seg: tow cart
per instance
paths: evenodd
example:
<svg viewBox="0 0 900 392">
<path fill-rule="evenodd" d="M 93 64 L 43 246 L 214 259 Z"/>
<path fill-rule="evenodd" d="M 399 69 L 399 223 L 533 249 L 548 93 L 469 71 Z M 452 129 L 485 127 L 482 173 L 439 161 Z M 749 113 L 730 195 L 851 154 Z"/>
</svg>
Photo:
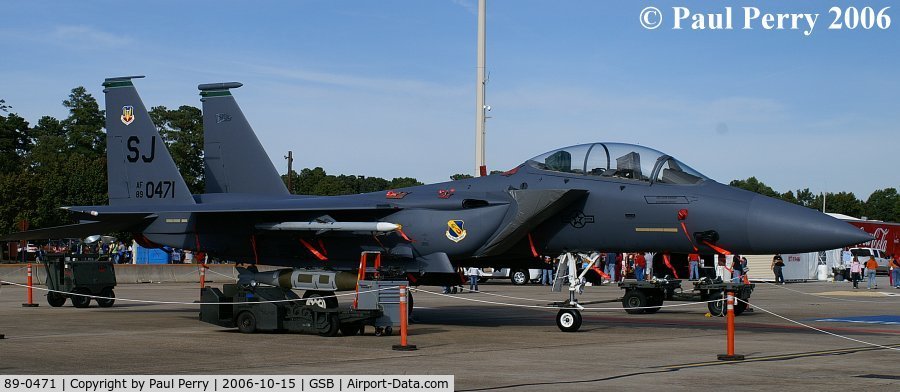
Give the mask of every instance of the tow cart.
<svg viewBox="0 0 900 392">
<path fill-rule="evenodd" d="M 736 298 L 741 299 L 734 304 L 735 315 L 741 315 L 747 308 L 747 303 L 754 288 L 754 284 L 715 281 L 706 278 L 693 282 L 693 290 L 687 294 L 682 291 L 682 280 L 658 279 L 647 281 L 626 280 L 619 283 L 619 287 L 625 291 L 622 300 L 622 306 L 628 314 L 638 314 L 645 313 L 652 314 L 658 312 L 665 300 L 674 301 L 715 301 L 707 303 L 709 312 L 713 315 L 724 316 L 726 310 L 725 301 L 727 292 L 733 292 Z"/>
<path fill-rule="evenodd" d="M 46 284 L 48 289 L 47 298 L 48 304 L 52 307 L 61 307 L 70 297 L 74 308 L 88 308 L 93 296 L 99 306 L 104 308 L 113 306 L 115 299 L 114 289 L 117 283 L 113 263 L 106 257 L 99 257 L 95 254 L 49 254 L 41 262 L 45 268 L 47 277 Z"/>
</svg>

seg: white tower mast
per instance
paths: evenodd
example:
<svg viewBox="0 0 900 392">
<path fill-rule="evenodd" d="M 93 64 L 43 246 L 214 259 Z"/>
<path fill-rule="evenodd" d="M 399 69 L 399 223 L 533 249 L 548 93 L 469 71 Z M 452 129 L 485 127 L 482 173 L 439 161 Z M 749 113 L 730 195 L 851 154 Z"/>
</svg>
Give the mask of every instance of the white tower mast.
<svg viewBox="0 0 900 392">
<path fill-rule="evenodd" d="M 477 60 L 476 106 L 476 140 L 475 151 L 476 155 L 475 164 L 475 176 L 486 175 L 485 140 L 485 114 L 486 110 L 485 99 L 485 86 L 486 82 L 485 69 L 485 42 L 486 0 L 479 0 L 478 17 Z"/>
</svg>

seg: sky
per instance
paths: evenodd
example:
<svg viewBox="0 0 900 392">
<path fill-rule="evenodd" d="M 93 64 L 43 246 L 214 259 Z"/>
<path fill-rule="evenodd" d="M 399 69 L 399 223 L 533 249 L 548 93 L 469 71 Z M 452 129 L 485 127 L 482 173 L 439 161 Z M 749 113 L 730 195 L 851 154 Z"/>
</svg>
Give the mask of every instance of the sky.
<svg viewBox="0 0 900 392">
<path fill-rule="evenodd" d="M 874 190 L 900 185 L 900 7 L 890 1 L 689 1 L 488 0 L 487 33 L 488 106 L 486 149 L 488 170 L 508 170 L 532 157 L 560 147 L 602 141 L 642 144 L 670 154 L 720 183 L 754 176 L 781 192 L 805 188 L 818 192 L 851 191 L 864 201 Z M 236 81 L 245 85 L 233 93 L 280 173 L 286 172 L 286 151 L 293 150 L 294 168 L 322 166 L 329 174 L 416 178 L 427 183 L 448 180 L 453 173 L 474 173 L 477 0 L 387 0 L 76 2 L 36 1 L 0 1 L 0 96 L 18 114 L 34 124 L 42 116 L 67 117 L 62 103 L 73 87 L 84 86 L 103 104 L 102 80 L 110 76 L 147 75 L 135 83 L 146 106 L 200 106 L 197 84 Z M 841 7 L 841 24 L 854 22 L 845 15 L 868 6 L 892 18 L 891 26 L 832 30 L 836 5 Z M 820 14 L 810 34 L 802 16 L 793 30 L 789 22 L 781 30 L 763 28 L 764 13 Z M 724 13 L 727 6 L 732 10 L 732 29 L 692 29 L 693 15 Z M 650 5 L 659 9 L 662 21 L 656 29 L 642 27 L 642 11 Z M 745 7 L 757 7 L 761 14 L 744 30 Z M 690 15 L 675 29 L 675 11 Z"/>
</svg>

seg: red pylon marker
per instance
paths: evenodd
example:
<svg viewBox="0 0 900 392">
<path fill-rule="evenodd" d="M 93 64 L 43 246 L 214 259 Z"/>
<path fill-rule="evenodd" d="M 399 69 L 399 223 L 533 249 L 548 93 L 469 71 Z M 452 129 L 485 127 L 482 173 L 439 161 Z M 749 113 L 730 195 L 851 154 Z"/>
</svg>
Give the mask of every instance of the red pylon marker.
<svg viewBox="0 0 900 392">
<path fill-rule="evenodd" d="M 734 332 L 735 328 L 734 317 L 734 292 L 727 292 L 727 354 L 720 354 L 717 356 L 718 360 L 725 361 L 741 361 L 745 359 L 744 355 L 736 354 L 734 352 Z"/>
<path fill-rule="evenodd" d="M 32 264 L 28 262 L 27 269 L 27 303 L 22 304 L 23 307 L 37 307 L 40 305 L 33 302 L 33 285 L 32 268 Z"/>
<path fill-rule="evenodd" d="M 408 322 L 407 301 L 407 288 L 405 285 L 401 285 L 399 289 L 399 300 L 401 327 L 400 335 L 401 339 L 400 345 L 392 345 L 393 350 L 402 351 L 412 351 L 417 350 L 417 346 L 408 344 L 407 339 Z"/>
</svg>

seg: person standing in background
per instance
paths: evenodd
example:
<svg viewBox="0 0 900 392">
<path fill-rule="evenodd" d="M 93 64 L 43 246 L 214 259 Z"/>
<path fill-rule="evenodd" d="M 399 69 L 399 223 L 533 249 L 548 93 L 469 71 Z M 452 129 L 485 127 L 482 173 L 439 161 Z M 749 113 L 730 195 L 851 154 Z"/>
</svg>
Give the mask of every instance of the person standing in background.
<svg viewBox="0 0 900 392">
<path fill-rule="evenodd" d="M 876 260 L 875 260 L 874 256 L 870 256 L 869 260 L 867 261 L 865 266 L 866 268 L 866 273 L 868 278 L 867 285 L 867 289 L 877 289 L 876 274 L 877 269 L 878 265 Z"/>
<path fill-rule="evenodd" d="M 784 281 L 783 270 L 784 264 L 782 256 L 780 254 L 776 254 L 773 258 L 773 262 L 772 263 L 771 268 L 775 276 L 775 283 L 784 285 Z"/>
<path fill-rule="evenodd" d="M 741 283 L 744 272 L 742 259 L 741 259 L 740 255 L 735 254 L 732 258 L 732 270 L 733 272 L 732 279 L 734 283 Z"/>
<path fill-rule="evenodd" d="M 896 289 L 900 289 L 900 257 L 895 253 L 891 259 L 891 274 L 893 287 Z"/>
<path fill-rule="evenodd" d="M 855 289 L 858 289 L 858 283 L 861 278 L 862 266 L 857 257 L 853 256 L 850 266 L 850 272 L 851 280 Z"/>
<path fill-rule="evenodd" d="M 550 256 L 543 256 L 543 263 L 544 263 L 541 276 L 541 285 L 552 285 L 552 274 L 553 264 L 552 260 Z"/>
<path fill-rule="evenodd" d="M 478 280 L 481 274 L 481 272 L 479 268 L 473 266 L 468 268 L 466 273 L 469 278 L 469 292 L 478 292 Z"/>
<path fill-rule="evenodd" d="M 699 280 L 699 263 L 700 259 L 699 254 L 693 253 L 688 256 L 689 262 L 689 280 Z"/>
<path fill-rule="evenodd" d="M 611 252 L 606 254 L 605 272 L 609 277 L 606 283 L 616 282 L 616 276 L 617 278 L 616 269 L 617 256 L 616 253 Z"/>
<path fill-rule="evenodd" d="M 643 281 L 644 279 L 647 262 L 647 260 L 644 255 L 644 254 L 639 252 L 635 255 L 634 260 L 634 269 L 635 279 L 638 281 Z"/>
</svg>

